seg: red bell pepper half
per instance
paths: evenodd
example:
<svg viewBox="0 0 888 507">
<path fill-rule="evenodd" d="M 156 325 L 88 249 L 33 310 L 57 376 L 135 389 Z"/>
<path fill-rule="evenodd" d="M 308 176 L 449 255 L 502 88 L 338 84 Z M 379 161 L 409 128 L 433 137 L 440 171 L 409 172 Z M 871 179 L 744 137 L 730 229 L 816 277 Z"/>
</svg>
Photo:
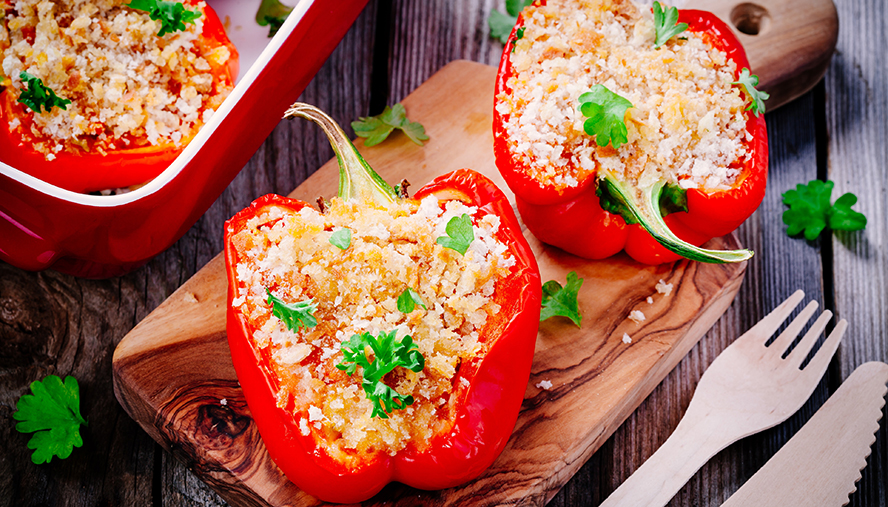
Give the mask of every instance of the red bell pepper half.
<svg viewBox="0 0 888 507">
<path fill-rule="evenodd" d="M 33 112 L 17 101 L 19 95 L 11 90 L 0 91 L 0 161 L 53 185 L 76 192 L 87 192 L 128 187 L 145 183 L 158 175 L 172 163 L 184 149 L 190 139 L 183 139 L 178 145 L 173 143 L 161 143 L 156 145 L 136 143 L 135 147 L 107 150 L 103 153 L 86 152 L 81 149 L 65 149 L 55 155 L 54 160 L 47 160 L 45 155 L 33 148 L 34 139 L 30 127 L 33 122 Z M 239 70 L 237 50 L 230 41 L 218 16 L 210 6 L 205 4 L 203 11 L 204 20 L 201 35 L 195 42 L 201 54 L 208 54 L 219 47 L 227 47 L 231 57 L 222 66 L 208 59 L 215 89 L 233 86 Z M 14 118 L 20 120 L 16 129 L 9 128 Z M 197 6 L 198 0 L 187 0 L 184 4 Z"/>
<path fill-rule="evenodd" d="M 442 489 L 466 482 L 480 475 L 502 451 L 514 427 L 528 380 L 538 326 L 541 293 L 538 267 L 509 203 L 503 193 L 486 177 L 467 168 L 437 178 L 416 193 L 416 200 L 432 194 L 442 200 L 456 199 L 499 217 L 501 224 L 496 237 L 517 261 L 507 277 L 497 283 L 492 299 L 503 308 L 498 314 L 489 316 L 479 341 L 489 344 L 486 354 L 461 365 L 451 396 L 459 399 L 450 430 L 433 436 L 429 446 L 421 452 L 411 445 L 393 455 L 378 452 L 358 465 L 347 465 L 327 453 L 310 434 L 304 435 L 299 426 L 300 414 L 278 407 L 278 399 L 281 383 L 269 363 L 269 351 L 258 348 L 252 338 L 256 325 L 231 303 L 245 290 L 238 282 L 237 267 L 243 254 L 233 239 L 251 218 L 261 215 L 269 207 L 297 211 L 309 205 L 305 202 L 275 195 L 268 195 L 258 199 L 227 222 L 225 228 L 225 257 L 229 283 L 227 321 L 227 332 L 234 366 L 255 422 L 271 457 L 291 481 L 308 493 L 325 501 L 349 503 L 365 500 L 378 492 L 389 482 L 396 481 L 421 489 Z M 320 124 L 330 138 L 340 164 L 339 197 L 344 200 L 365 199 L 381 205 L 399 199 L 398 193 L 371 169 L 335 122 L 317 109 L 303 104 L 295 104 L 287 113 L 287 118 L 302 117 Z"/>
<path fill-rule="evenodd" d="M 767 178 L 768 148 L 764 117 L 746 110 L 747 129 L 752 139 L 742 141 L 751 157 L 739 163 L 742 169 L 730 189 L 713 191 L 695 188 L 687 189 L 686 211 L 674 211 L 664 217 L 659 205 L 664 186 L 662 181 L 647 188 L 635 188 L 608 174 L 604 179 L 593 173 L 574 187 L 561 190 L 546 182 L 532 178 L 525 162 L 516 155 L 505 127 L 508 116 L 499 112 L 494 104 L 494 148 L 497 166 L 511 190 L 515 193 L 517 208 L 528 229 L 542 241 L 584 258 L 603 259 L 625 250 L 630 257 L 642 263 L 655 264 L 674 261 L 682 257 L 705 262 L 736 262 L 748 259 L 752 251 L 717 251 L 698 248 L 706 241 L 732 232 L 756 210 L 764 196 Z M 711 13 L 697 10 L 679 10 L 679 22 L 688 23 L 688 31 L 699 34 L 708 45 L 724 52 L 736 65 L 735 79 L 739 78 L 740 70 L 750 67 L 744 50 L 728 26 Z M 524 24 L 522 12 L 503 52 L 495 87 L 495 97 L 511 92 L 508 82 L 513 73 L 510 56 Z M 605 210 L 601 205 L 600 187 L 628 210 L 633 223 L 628 224 L 623 216 Z M 545 0 L 538 0 L 534 5 L 545 5 Z"/>
</svg>

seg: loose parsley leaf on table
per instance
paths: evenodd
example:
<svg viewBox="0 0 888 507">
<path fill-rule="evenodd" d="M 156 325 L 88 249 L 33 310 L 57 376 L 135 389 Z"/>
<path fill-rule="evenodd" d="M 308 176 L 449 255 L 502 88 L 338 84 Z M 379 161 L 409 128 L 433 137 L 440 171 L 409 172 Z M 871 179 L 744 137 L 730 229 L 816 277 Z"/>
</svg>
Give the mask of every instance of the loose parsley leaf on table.
<svg viewBox="0 0 888 507">
<path fill-rule="evenodd" d="M 674 7 L 667 7 L 664 11 L 661 3 L 656 1 L 653 4 L 653 11 L 656 37 L 654 47 L 659 48 L 674 36 L 679 34 L 688 29 L 688 23 L 677 23 L 679 15 L 678 9 Z"/>
<path fill-rule="evenodd" d="M 161 28 L 157 35 L 161 36 L 178 31 L 182 31 L 186 30 L 185 23 L 189 23 L 194 24 L 195 20 L 201 16 L 201 12 L 197 10 L 186 10 L 183 4 L 175 1 L 159 0 L 132 0 L 127 6 L 133 9 L 148 12 L 150 19 L 157 21 L 161 21 Z"/>
<path fill-rule="evenodd" d="M 333 245 L 343 250 L 347 249 L 350 245 L 352 237 L 352 232 L 348 227 L 343 227 L 333 232 L 328 241 Z"/>
<path fill-rule="evenodd" d="M 798 184 L 795 190 L 790 190 L 783 194 L 783 203 L 790 208 L 783 213 L 783 222 L 788 225 L 787 232 L 788 236 L 794 236 L 804 231 L 804 236 L 807 240 L 814 241 L 826 227 L 835 230 L 855 231 L 865 228 L 867 221 L 865 215 L 850 209 L 857 201 L 857 197 L 851 193 L 847 193 L 838 198 L 834 204 L 830 205 L 831 195 L 834 185 L 832 181 L 813 180 L 806 185 Z"/>
<path fill-rule="evenodd" d="M 311 299 L 290 304 L 273 295 L 270 290 L 266 288 L 268 296 L 268 303 L 272 305 L 272 314 L 276 317 L 283 321 L 286 327 L 293 332 L 298 332 L 300 328 L 312 328 L 317 325 L 317 321 L 313 314 L 317 309 L 317 304 Z"/>
<path fill-rule="evenodd" d="M 490 29 L 490 36 L 499 40 L 504 44 L 508 42 L 508 38 L 513 28 L 517 21 L 517 17 L 524 8 L 532 4 L 533 0 L 506 0 L 506 9 L 507 13 L 503 13 L 497 10 L 492 10 L 488 18 L 488 25 Z"/>
<path fill-rule="evenodd" d="M 743 87 L 746 93 L 750 98 L 750 103 L 745 110 L 752 110 L 756 116 L 765 113 L 765 106 L 764 101 L 768 99 L 769 95 L 767 92 L 755 90 L 759 83 L 759 79 L 757 75 L 750 75 L 750 70 L 747 68 L 743 68 L 737 81 L 731 83 Z"/>
<path fill-rule="evenodd" d="M 54 107 L 58 107 L 63 110 L 66 110 L 67 106 L 71 101 L 67 99 L 57 96 L 53 90 L 45 86 L 41 79 L 26 72 L 20 72 L 20 79 L 29 87 L 26 89 L 22 89 L 18 102 L 24 104 L 35 113 L 40 113 L 42 107 L 47 113 Z"/>
<path fill-rule="evenodd" d="M 359 121 L 355 121 L 350 124 L 358 137 L 366 138 L 365 146 L 373 146 L 385 140 L 394 129 L 401 129 L 411 141 L 420 146 L 429 138 L 425 133 L 424 127 L 419 122 L 410 122 L 406 117 L 406 111 L 403 105 L 399 103 L 391 107 L 387 106 L 380 115 L 369 117 L 360 117 Z"/>
<path fill-rule="evenodd" d="M 354 375 L 358 366 L 362 366 L 362 386 L 367 396 L 373 403 L 372 417 L 387 419 L 393 410 L 405 408 L 415 402 L 411 395 L 402 395 L 381 381 L 385 375 L 400 366 L 417 373 L 424 368 L 425 360 L 410 336 L 406 336 L 400 340 L 396 339 L 397 329 L 388 333 L 382 332 L 376 337 L 367 332 L 353 335 L 348 341 L 343 341 L 340 347 L 344 357 L 343 361 L 334 366 L 349 375 Z M 372 351 L 372 363 L 365 351 L 368 346 Z"/>
<path fill-rule="evenodd" d="M 32 394 L 25 394 L 18 400 L 13 418 L 20 422 L 16 424 L 16 430 L 23 433 L 35 433 L 28 442 L 27 447 L 34 450 L 32 461 L 37 464 L 50 462 L 54 455 L 62 459 L 69 457 L 75 447 L 80 447 L 83 443 L 79 430 L 81 425 L 89 424 L 81 415 L 80 410 L 79 386 L 75 377 L 67 376 L 63 382 L 58 376 L 50 375 L 40 381 L 32 382 L 30 386 Z"/>
<path fill-rule="evenodd" d="M 419 294 L 411 288 L 406 288 L 398 298 L 397 303 L 398 310 L 403 313 L 410 313 L 415 310 L 416 304 L 427 310 L 427 307 Z"/>
<path fill-rule="evenodd" d="M 595 136 L 597 145 L 603 147 L 610 143 L 617 149 L 628 140 L 628 133 L 625 123 L 625 114 L 628 109 L 633 106 L 630 101 L 622 97 L 600 84 L 595 84 L 589 91 L 579 96 L 580 105 L 579 109 L 583 115 L 587 117 L 584 123 L 584 130 L 586 134 Z"/>
<path fill-rule="evenodd" d="M 566 286 L 562 287 L 557 281 L 552 280 L 545 282 L 542 286 L 542 305 L 540 317 L 541 322 L 555 316 L 561 316 L 566 317 L 573 321 L 578 327 L 581 325 L 581 317 L 578 306 L 578 293 L 583 283 L 584 279 L 579 279 L 577 273 L 573 271 L 567 274 L 566 281 Z"/>
<path fill-rule="evenodd" d="M 445 229 L 447 235 L 436 238 L 436 242 L 446 248 L 452 249 L 464 256 L 474 237 L 472 221 L 468 214 L 463 215 L 451 218 L 448 222 Z"/>
<path fill-rule="evenodd" d="M 271 38 L 277 33 L 288 16 L 293 9 L 292 7 L 285 5 L 278 0 L 262 0 L 255 18 L 257 23 L 261 26 L 269 26 L 269 30 L 268 37 Z"/>
</svg>

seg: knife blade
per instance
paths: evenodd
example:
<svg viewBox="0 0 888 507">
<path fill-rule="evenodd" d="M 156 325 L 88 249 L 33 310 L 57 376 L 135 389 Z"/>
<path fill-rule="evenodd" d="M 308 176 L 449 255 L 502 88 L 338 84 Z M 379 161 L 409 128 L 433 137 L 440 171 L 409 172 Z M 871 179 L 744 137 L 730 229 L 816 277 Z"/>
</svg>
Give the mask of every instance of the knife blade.
<svg viewBox="0 0 888 507">
<path fill-rule="evenodd" d="M 888 381 L 888 363 L 870 362 L 858 367 L 811 418 L 770 460 L 724 503 L 722 507 L 785 507 L 791 505 L 808 505 L 822 507 L 842 506 L 847 504 L 869 456 L 882 413 Z"/>
</svg>

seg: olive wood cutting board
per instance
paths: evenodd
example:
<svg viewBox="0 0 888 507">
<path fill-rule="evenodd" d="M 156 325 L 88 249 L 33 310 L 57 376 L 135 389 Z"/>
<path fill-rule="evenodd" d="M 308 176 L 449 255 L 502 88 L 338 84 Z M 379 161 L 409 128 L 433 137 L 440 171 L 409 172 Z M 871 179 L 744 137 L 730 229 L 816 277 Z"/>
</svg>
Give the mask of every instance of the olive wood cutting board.
<svg viewBox="0 0 888 507">
<path fill-rule="evenodd" d="M 622 254 L 602 261 L 586 261 L 541 244 L 526 232 L 540 266 L 542 279 L 564 282 L 568 272 L 575 271 L 585 280 L 579 296 L 582 328 L 563 318 L 550 319 L 540 325 L 531 377 L 515 430 L 503 453 L 481 477 L 458 488 L 428 493 L 393 483 L 365 504 L 440 505 L 473 502 L 481 504 L 544 504 L 562 487 L 720 317 L 736 295 L 745 273 L 745 264 L 715 265 L 684 261 L 657 266 L 641 266 Z M 120 342 L 113 357 L 114 392 L 125 409 L 156 441 L 183 461 L 232 505 L 312 506 L 321 504 L 288 481 L 270 459 L 251 418 L 232 365 L 225 332 L 226 277 L 221 254 L 192 277 Z M 421 148 L 399 134 L 371 149 L 356 143 L 370 164 L 391 183 L 407 178 L 416 188 L 445 172 L 467 167 L 486 174 L 511 197 L 494 164 L 492 145 L 492 94 L 496 68 L 459 60 L 447 65 L 403 101 L 411 120 L 423 123 L 431 139 Z M 335 160 L 330 160 L 290 195 L 309 202 L 337 193 L 338 171 Z M 789 97 L 797 90 L 813 86 L 820 74 L 803 83 L 770 79 L 766 68 L 756 69 L 775 97 Z M 740 247 L 734 235 L 711 240 L 709 248 L 732 249 Z M 647 317 L 640 324 L 627 318 L 632 310 L 639 310 Z M 655 289 L 660 280 L 673 286 L 669 296 Z M 809 61 L 823 56 L 812 52 Z"/>
</svg>

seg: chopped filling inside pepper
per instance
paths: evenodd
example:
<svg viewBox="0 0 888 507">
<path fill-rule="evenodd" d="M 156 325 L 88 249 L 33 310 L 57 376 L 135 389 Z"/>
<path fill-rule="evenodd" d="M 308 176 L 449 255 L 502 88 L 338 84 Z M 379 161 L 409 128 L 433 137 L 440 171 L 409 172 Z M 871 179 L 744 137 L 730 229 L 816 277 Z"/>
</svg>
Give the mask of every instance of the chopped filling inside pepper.
<svg viewBox="0 0 888 507">
<path fill-rule="evenodd" d="M 514 72 L 505 85 L 512 92 L 498 96 L 498 112 L 506 117 L 506 129 L 512 142 L 511 151 L 530 168 L 532 177 L 561 189 L 576 186 L 597 170 L 600 178 L 605 170 L 640 186 L 664 180 L 686 188 L 728 189 L 739 175 L 742 162 L 750 156 L 744 145 L 752 136 L 746 131 L 745 99 L 734 85 L 736 66 L 724 52 L 710 47 L 700 35 L 685 31 L 656 50 L 653 15 L 649 7 L 636 5 L 629 0 L 549 0 L 545 6 L 527 8 L 524 12 L 525 31 L 509 57 Z M 612 145 L 601 147 L 583 129 L 585 117 L 579 110 L 579 97 L 597 83 L 633 103 L 624 116 L 629 141 L 615 150 Z"/>
<path fill-rule="evenodd" d="M 41 79 L 44 85 L 61 97 L 72 101 L 65 110 L 58 108 L 32 115 L 25 125 L 17 117 L 11 121 L 49 161 L 63 150 L 76 153 L 81 150 L 103 154 L 107 151 L 162 144 L 181 145 L 191 139 L 230 93 L 233 84 L 214 79 L 214 70 L 226 66 L 232 54 L 223 45 L 207 51 L 201 47 L 200 38 L 206 16 L 202 15 L 193 22 L 185 24 L 185 30 L 158 36 L 161 22 L 150 19 L 149 13 L 126 8 L 126 0 L 19 0 L 0 7 L 4 15 L 0 27 L 0 48 L 3 74 L 8 77 L 6 93 L 18 95 L 23 87 L 19 74 L 26 72 Z M 205 1 L 188 7 L 204 13 Z"/>
<path fill-rule="evenodd" d="M 385 206 L 333 199 L 323 214 L 307 206 L 298 212 L 277 207 L 249 220 L 245 229 L 231 239 L 238 252 L 237 287 L 232 305 L 245 314 L 254 330 L 252 336 L 279 381 L 278 405 L 297 416 L 302 434 L 312 436 L 336 460 L 359 463 L 372 453 L 394 454 L 412 444 L 421 452 L 434 436 L 450 430 L 461 395 L 469 385 L 460 372 L 471 361 L 486 354 L 487 319 L 501 309 L 492 298 L 498 282 L 507 278 L 515 261 L 497 235 L 499 218 L 457 201 L 447 201 L 442 207 L 434 196 L 419 201 L 405 200 Z M 414 397 L 414 404 L 391 412 L 388 418 L 371 417 L 373 406 L 361 387 L 360 375 L 349 375 L 334 366 L 344 360 L 341 345 L 353 335 L 368 332 L 374 335 L 395 330 L 399 339 L 409 334 L 425 359 L 425 367 L 417 373 L 399 367 L 385 376 L 384 383 L 402 395 Z M 292 332 L 272 312 L 266 289 L 289 304 L 312 299 L 316 305 L 317 326 Z M 475 238 L 464 255 L 437 243 L 451 218 L 465 214 L 472 217 Z M 408 313 L 399 312 L 398 299 L 408 289 L 414 290 L 424 302 Z M 345 227 L 352 231 L 351 240 L 344 249 L 330 241 L 331 236 Z"/>
</svg>

